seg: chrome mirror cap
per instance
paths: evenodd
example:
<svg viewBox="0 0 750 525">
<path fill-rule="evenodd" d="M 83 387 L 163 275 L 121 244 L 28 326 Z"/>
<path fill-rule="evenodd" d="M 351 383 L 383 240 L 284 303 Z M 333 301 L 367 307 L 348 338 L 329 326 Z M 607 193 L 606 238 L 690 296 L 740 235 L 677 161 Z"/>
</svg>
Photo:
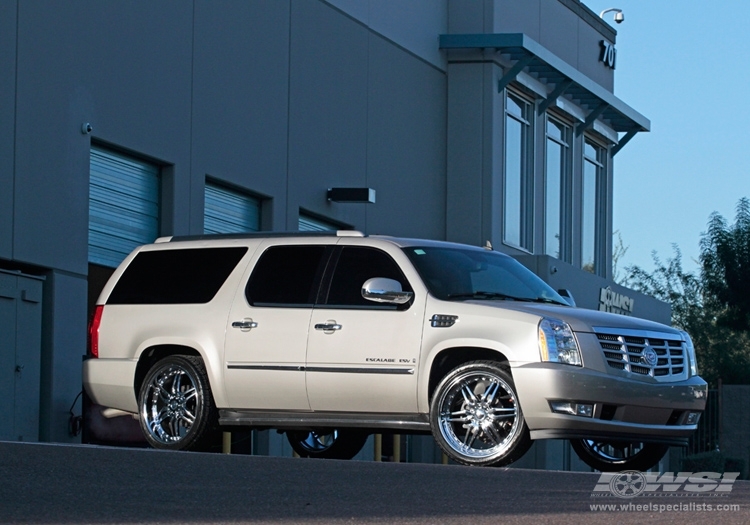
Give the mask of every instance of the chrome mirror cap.
<svg viewBox="0 0 750 525">
<path fill-rule="evenodd" d="M 361 292 L 362 296 L 368 300 L 381 303 L 398 304 L 404 304 L 410 301 L 411 297 L 413 296 L 413 292 L 403 291 L 400 283 L 395 280 L 387 278 L 376 278 L 369 279 L 363 284 Z"/>
</svg>

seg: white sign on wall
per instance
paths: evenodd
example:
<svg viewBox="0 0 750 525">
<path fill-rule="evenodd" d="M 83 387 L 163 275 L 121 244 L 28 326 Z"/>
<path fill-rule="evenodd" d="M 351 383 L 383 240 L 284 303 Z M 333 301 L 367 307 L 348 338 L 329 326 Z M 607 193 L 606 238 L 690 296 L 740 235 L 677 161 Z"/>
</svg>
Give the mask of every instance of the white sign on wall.
<svg viewBox="0 0 750 525">
<path fill-rule="evenodd" d="M 625 295 L 613 291 L 610 287 L 600 289 L 600 303 L 599 310 L 628 316 L 632 315 L 634 306 L 634 299 Z"/>
</svg>

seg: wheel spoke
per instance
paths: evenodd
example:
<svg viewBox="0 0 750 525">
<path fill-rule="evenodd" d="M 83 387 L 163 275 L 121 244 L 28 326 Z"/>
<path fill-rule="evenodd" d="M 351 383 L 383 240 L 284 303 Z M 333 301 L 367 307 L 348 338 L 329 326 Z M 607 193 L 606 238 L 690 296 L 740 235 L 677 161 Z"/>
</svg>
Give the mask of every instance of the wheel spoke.
<svg viewBox="0 0 750 525">
<path fill-rule="evenodd" d="M 491 415 L 494 420 L 509 418 L 514 418 L 517 414 L 517 410 L 514 406 L 510 408 L 497 408 L 491 409 L 492 414 Z"/>
<path fill-rule="evenodd" d="M 192 426 L 195 421 L 195 415 L 188 411 L 189 410 L 184 410 L 181 419 L 187 424 L 184 426 L 188 427 Z"/>
<path fill-rule="evenodd" d="M 484 428 L 484 434 L 492 443 L 495 446 L 501 443 L 502 438 L 498 432 L 494 425 L 490 424 Z"/>
<path fill-rule="evenodd" d="M 468 448 L 472 448 L 471 447 L 476 438 L 476 434 L 471 426 L 469 426 L 466 433 L 465 437 L 463 441 L 463 445 Z"/>
<path fill-rule="evenodd" d="M 193 386 L 191 386 L 183 393 L 185 401 L 191 400 L 197 396 L 197 389 Z"/>
<path fill-rule="evenodd" d="M 473 391 L 469 387 L 466 383 L 461 385 L 461 392 L 463 396 L 465 401 L 469 404 L 473 404 L 477 402 L 477 399 Z"/>
<path fill-rule="evenodd" d="M 494 400 L 495 396 L 498 392 L 500 387 L 499 383 L 496 382 L 492 382 L 485 392 L 484 395 L 484 400 L 489 406 Z"/>
<path fill-rule="evenodd" d="M 176 394 L 180 392 L 182 375 L 180 372 L 173 377 L 172 385 L 172 389 L 171 389 L 173 394 Z"/>
</svg>

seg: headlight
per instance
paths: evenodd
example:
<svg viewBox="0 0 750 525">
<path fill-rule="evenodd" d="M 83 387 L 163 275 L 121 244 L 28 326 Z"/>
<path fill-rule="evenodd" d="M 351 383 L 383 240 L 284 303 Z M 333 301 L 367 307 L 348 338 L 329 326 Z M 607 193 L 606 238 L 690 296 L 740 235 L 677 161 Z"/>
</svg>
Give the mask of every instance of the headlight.
<svg viewBox="0 0 750 525">
<path fill-rule="evenodd" d="M 540 321 L 538 333 L 540 353 L 542 361 L 563 363 L 578 366 L 582 366 L 581 354 L 576 339 L 570 326 L 566 322 L 556 319 L 544 318 Z"/>
<path fill-rule="evenodd" d="M 687 332 L 681 331 L 682 334 L 686 342 L 686 346 L 687 354 L 690 366 L 690 376 L 698 376 L 697 359 L 694 346 L 690 336 Z"/>
</svg>

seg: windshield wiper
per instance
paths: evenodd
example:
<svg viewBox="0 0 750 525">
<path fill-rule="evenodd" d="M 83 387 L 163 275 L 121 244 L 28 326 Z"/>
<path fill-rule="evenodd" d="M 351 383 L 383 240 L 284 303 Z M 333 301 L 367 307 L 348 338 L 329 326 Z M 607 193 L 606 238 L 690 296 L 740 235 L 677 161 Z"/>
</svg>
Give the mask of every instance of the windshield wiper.
<svg viewBox="0 0 750 525">
<path fill-rule="evenodd" d="M 487 299 L 485 300 L 499 299 L 512 300 L 526 302 L 533 302 L 569 306 L 566 304 L 555 300 L 542 297 L 520 297 L 502 293 L 501 292 L 475 291 L 475 292 L 450 294 L 446 297 L 449 299 Z"/>
<path fill-rule="evenodd" d="M 536 302 L 541 303 L 558 305 L 567 306 L 571 306 L 567 303 L 558 301 L 558 300 L 551 299 L 542 297 L 538 297 L 533 299 L 532 298 L 526 299 L 525 300 L 532 302 Z"/>
<path fill-rule="evenodd" d="M 447 299 L 503 299 L 523 301 L 530 299 L 517 297 L 510 295 L 498 292 L 479 291 L 463 293 L 448 294 Z"/>
</svg>

